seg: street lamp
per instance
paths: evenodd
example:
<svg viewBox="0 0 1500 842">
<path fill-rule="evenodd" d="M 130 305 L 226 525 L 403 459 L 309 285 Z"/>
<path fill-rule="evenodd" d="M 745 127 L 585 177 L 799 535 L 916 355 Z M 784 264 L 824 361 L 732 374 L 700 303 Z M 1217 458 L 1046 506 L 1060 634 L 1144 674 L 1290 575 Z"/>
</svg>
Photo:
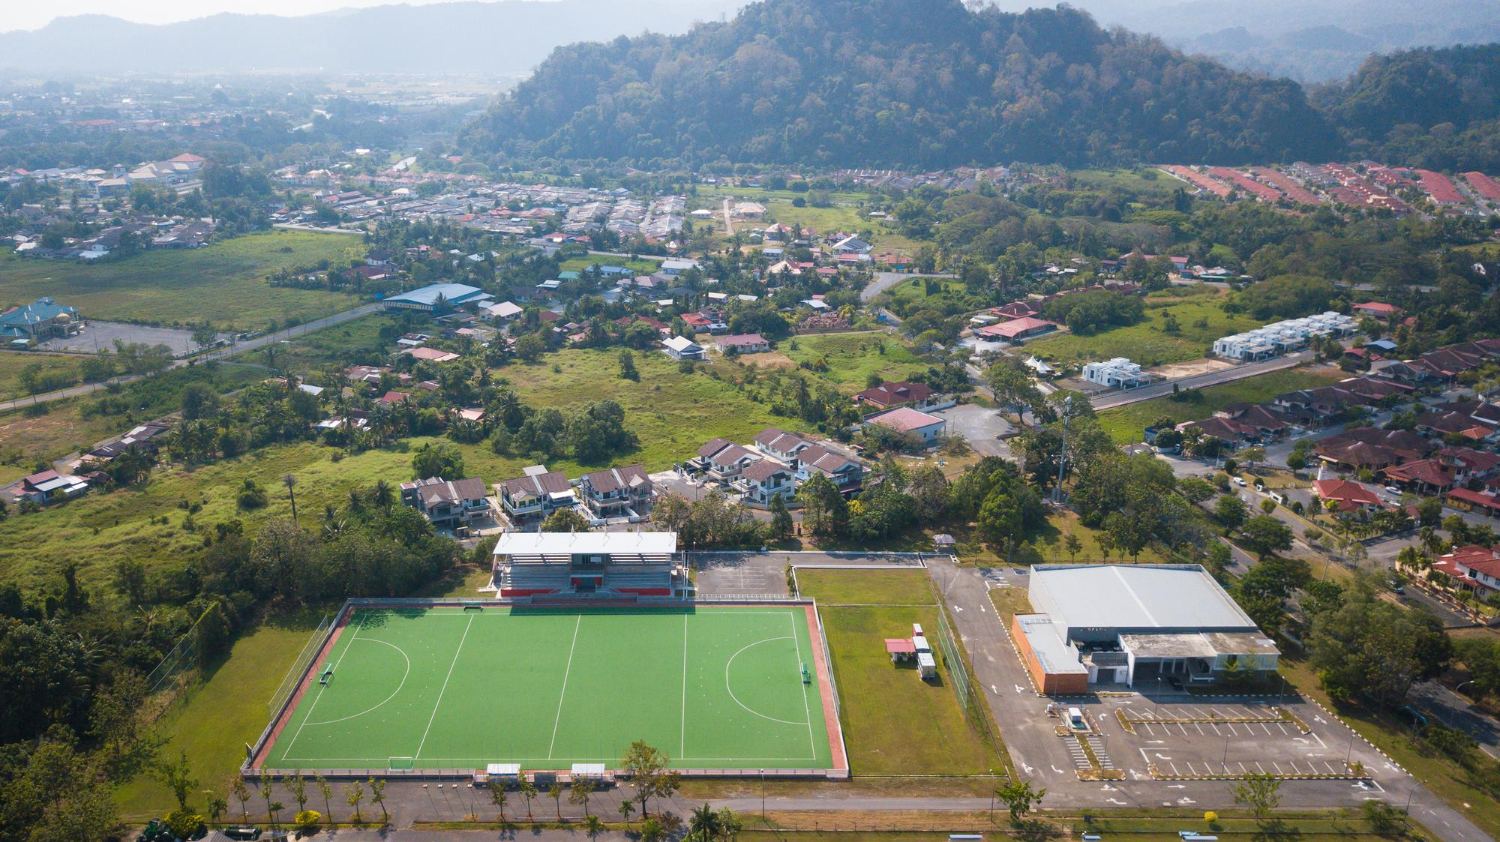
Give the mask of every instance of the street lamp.
<svg viewBox="0 0 1500 842">
<path fill-rule="evenodd" d="M 1463 682 L 1456 686 L 1452 692 L 1454 696 L 1458 698 L 1459 702 L 1462 703 L 1462 698 L 1458 693 L 1463 687 L 1475 683 L 1473 679 Z M 1452 707 L 1448 711 L 1448 728 L 1454 728 L 1455 711 Z"/>
</svg>

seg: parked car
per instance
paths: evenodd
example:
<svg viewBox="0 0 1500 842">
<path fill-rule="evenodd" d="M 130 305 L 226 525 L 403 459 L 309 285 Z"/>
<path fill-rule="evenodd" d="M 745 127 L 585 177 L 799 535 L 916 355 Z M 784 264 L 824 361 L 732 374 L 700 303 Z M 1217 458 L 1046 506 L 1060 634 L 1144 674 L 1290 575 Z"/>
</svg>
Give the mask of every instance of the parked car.
<svg viewBox="0 0 1500 842">
<path fill-rule="evenodd" d="M 259 827 L 251 826 L 231 826 L 223 830 L 224 835 L 235 840 L 259 840 L 263 832 Z"/>
<path fill-rule="evenodd" d="M 1241 487 L 1246 487 L 1247 485 L 1246 481 L 1242 477 L 1236 476 L 1231 479 L 1235 484 Z"/>
</svg>

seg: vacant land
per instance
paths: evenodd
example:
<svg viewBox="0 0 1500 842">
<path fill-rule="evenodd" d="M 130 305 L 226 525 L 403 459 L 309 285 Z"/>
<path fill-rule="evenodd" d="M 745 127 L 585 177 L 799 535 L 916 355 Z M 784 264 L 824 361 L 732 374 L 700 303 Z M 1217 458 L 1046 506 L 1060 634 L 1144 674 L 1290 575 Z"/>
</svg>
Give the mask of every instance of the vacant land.
<svg viewBox="0 0 1500 842">
<path fill-rule="evenodd" d="M 1027 350 L 1043 359 L 1065 364 L 1080 364 L 1090 361 L 1124 357 L 1148 367 L 1202 358 L 1216 339 L 1259 326 L 1260 322 L 1248 316 L 1227 314 L 1222 310 L 1218 297 L 1195 295 L 1179 299 L 1147 299 L 1144 320 L 1134 325 L 1114 328 L 1087 337 L 1068 333 L 1028 341 Z M 1180 328 L 1176 335 L 1164 331 L 1164 309 L 1175 318 Z"/>
<path fill-rule="evenodd" d="M 922 681 L 913 665 L 895 666 L 886 654 L 883 639 L 911 636 L 913 622 L 936 630 L 939 608 L 934 604 L 926 606 L 865 607 L 829 607 L 820 609 L 834 664 L 834 673 L 841 700 L 841 717 L 853 775 L 981 774 L 1004 767 L 987 740 L 973 730 L 958 703 L 947 671 L 940 666 L 938 681 Z"/>
<path fill-rule="evenodd" d="M 561 262 L 559 271 L 582 271 L 593 266 L 620 266 L 641 274 L 650 274 L 656 272 L 660 267 L 662 258 L 638 257 L 631 259 L 594 254 L 584 256 L 569 258 Z"/>
<path fill-rule="evenodd" d="M 1287 392 L 1325 385 L 1347 378 L 1348 374 L 1336 369 L 1318 369 L 1299 368 L 1273 372 L 1223 385 L 1208 387 L 1179 395 L 1162 397 L 1100 412 L 1098 416 L 1100 423 L 1115 443 L 1124 445 L 1141 441 L 1145 427 L 1164 417 L 1179 423 L 1209 418 L 1218 408 L 1235 403 L 1260 403 Z"/>
<path fill-rule="evenodd" d="M 31 394 L 22 382 L 22 371 L 35 366 L 40 376 L 40 383 L 44 383 L 46 387 L 43 391 L 65 387 L 77 383 L 79 379 L 78 359 L 74 358 L 29 352 L 0 352 L 0 400 L 11 399 Z"/>
<path fill-rule="evenodd" d="M 618 377 L 618 350 L 570 349 L 547 355 L 541 362 L 527 365 L 513 365 L 493 371 L 497 380 L 509 381 L 527 404 L 536 408 L 557 407 L 566 414 L 596 400 L 616 399 L 626 411 L 626 427 L 637 434 L 642 445 L 636 452 L 617 454 L 616 463 L 643 462 L 649 471 L 662 470 L 693 455 L 697 448 L 716 436 L 739 442 L 748 441 L 768 425 L 797 429 L 797 422 L 771 415 L 766 405 L 753 402 L 736 388 L 701 371 L 684 375 L 673 360 L 658 352 L 637 352 L 634 359 L 641 378 L 638 382 Z M 555 467 L 567 467 L 572 475 L 572 466 L 560 461 Z"/>
<path fill-rule="evenodd" d="M 237 356 L 237 360 L 265 365 L 281 371 L 307 376 L 319 373 L 330 367 L 344 367 L 357 364 L 383 364 L 388 360 L 379 335 L 382 328 L 396 322 L 396 317 L 386 313 L 374 313 L 298 337 L 290 342 L 279 343 Z"/>
<path fill-rule="evenodd" d="M 279 230 L 231 239 L 201 249 L 178 251 L 152 251 L 117 262 L 90 265 L 19 258 L 8 252 L 0 259 L 0 286 L 8 303 L 25 303 L 47 294 L 77 309 L 83 317 L 166 325 L 186 325 L 207 321 L 225 330 L 260 328 L 273 322 L 304 321 L 356 306 L 356 297 L 333 292 L 272 287 L 265 280 L 278 269 L 310 266 L 322 261 L 346 261 L 364 252 L 358 238 L 312 232 Z"/>
<path fill-rule="evenodd" d="M 918 372 L 925 371 L 931 366 L 914 354 L 897 336 L 879 331 L 800 336 L 782 343 L 781 350 L 797 364 L 810 364 L 818 374 L 851 394 L 865 389 L 867 380 L 873 375 L 889 381 L 901 381 Z"/>
<path fill-rule="evenodd" d="M 822 605 L 932 605 L 934 600 L 926 569 L 858 570 L 819 569 L 807 568 L 796 571 L 799 592 L 801 596 L 814 598 Z"/>
</svg>

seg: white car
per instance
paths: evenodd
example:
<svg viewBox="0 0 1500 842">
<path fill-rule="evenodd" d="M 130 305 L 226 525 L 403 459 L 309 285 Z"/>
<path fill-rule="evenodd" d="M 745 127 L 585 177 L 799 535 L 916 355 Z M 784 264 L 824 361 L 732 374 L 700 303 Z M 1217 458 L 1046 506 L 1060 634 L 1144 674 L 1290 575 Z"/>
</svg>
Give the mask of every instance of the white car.
<svg viewBox="0 0 1500 842">
<path fill-rule="evenodd" d="M 1399 497 L 1402 493 L 1401 489 L 1393 486 L 1386 486 L 1383 490 L 1388 493 L 1395 496 Z"/>
<path fill-rule="evenodd" d="M 1236 476 L 1231 479 L 1237 485 L 1241 487 L 1246 487 L 1247 485 L 1246 481 L 1241 477 Z"/>
</svg>

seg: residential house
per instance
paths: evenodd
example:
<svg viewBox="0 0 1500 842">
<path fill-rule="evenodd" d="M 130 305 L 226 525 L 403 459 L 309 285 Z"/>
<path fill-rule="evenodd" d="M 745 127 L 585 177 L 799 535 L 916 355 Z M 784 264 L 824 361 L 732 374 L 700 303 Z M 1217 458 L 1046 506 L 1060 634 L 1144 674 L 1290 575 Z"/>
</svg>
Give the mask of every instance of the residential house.
<svg viewBox="0 0 1500 842">
<path fill-rule="evenodd" d="M 1131 362 L 1128 358 L 1119 357 L 1100 362 L 1091 362 L 1084 365 L 1081 375 L 1085 381 L 1109 388 L 1128 390 L 1148 385 L 1153 381 L 1152 375 L 1142 370 L 1139 364 Z"/>
<path fill-rule="evenodd" d="M 505 514 L 512 523 L 517 525 L 530 521 L 545 519 L 556 510 L 576 507 L 579 500 L 563 471 L 549 471 L 543 466 L 533 466 L 525 469 L 523 477 L 506 480 L 495 487 L 497 497 Z"/>
<path fill-rule="evenodd" d="M 1381 472 L 1384 478 L 1392 484 L 1425 496 L 1444 494 L 1453 488 L 1459 481 L 1459 469 L 1435 457 L 1407 462 L 1387 467 Z"/>
<path fill-rule="evenodd" d="M 865 467 L 857 460 L 821 445 L 810 445 L 798 452 L 794 460 L 795 478 L 799 485 L 808 481 L 816 474 L 826 476 L 846 497 L 860 492 Z"/>
<path fill-rule="evenodd" d="M 407 348 L 403 353 L 416 359 L 438 363 L 445 363 L 455 361 L 461 358 L 459 354 L 426 347 Z"/>
<path fill-rule="evenodd" d="M 23 478 L 17 493 L 18 500 L 27 500 L 46 505 L 80 496 L 88 491 L 88 483 L 80 477 L 65 474 L 49 469 Z"/>
<path fill-rule="evenodd" d="M 894 382 L 886 381 L 877 386 L 863 391 L 854 396 L 855 403 L 863 403 L 882 410 L 900 406 L 911 406 L 920 410 L 938 402 L 936 390 L 926 384 L 907 381 Z"/>
<path fill-rule="evenodd" d="M 795 434 L 786 432 L 774 427 L 769 427 L 756 436 L 754 442 L 758 450 L 771 457 L 785 463 L 791 463 L 802 450 L 811 446 L 811 442 Z"/>
<path fill-rule="evenodd" d="M 483 480 L 476 478 L 448 481 L 438 477 L 402 483 L 400 487 L 402 504 L 413 507 L 437 528 L 450 529 L 470 525 L 476 521 L 491 518 L 492 506 Z"/>
<path fill-rule="evenodd" d="M 795 491 L 795 473 L 793 469 L 773 459 L 763 459 L 745 467 L 735 485 L 742 488 L 746 501 L 754 504 L 769 505 L 773 499 L 779 497 L 785 499 L 791 497 Z"/>
<path fill-rule="evenodd" d="M 1052 331 L 1059 327 L 1056 323 L 1027 316 L 998 324 L 986 326 L 974 332 L 984 338 L 1015 343 L 1027 338 Z"/>
<path fill-rule="evenodd" d="M 676 360 L 701 361 L 705 358 L 705 349 L 691 340 L 681 336 L 674 336 L 662 342 L 664 353 Z"/>
<path fill-rule="evenodd" d="M 1446 576 L 1457 588 L 1482 595 L 1500 591 L 1500 547 L 1489 547 L 1470 545 L 1455 550 L 1433 561 L 1432 570 Z"/>
<path fill-rule="evenodd" d="M 721 352 L 727 352 L 731 349 L 740 354 L 750 354 L 766 352 L 770 352 L 770 342 L 758 333 L 718 336 L 713 339 Z"/>
<path fill-rule="evenodd" d="M 1402 308 L 1387 303 L 1370 301 L 1353 305 L 1352 310 L 1354 314 L 1377 319 L 1387 320 L 1402 314 Z"/>
<path fill-rule="evenodd" d="M 1338 479 L 1320 479 L 1313 482 L 1315 495 L 1327 506 L 1331 504 L 1334 509 L 1342 514 L 1356 514 L 1367 517 L 1385 507 L 1375 491 L 1360 483 Z"/>
<path fill-rule="evenodd" d="M 909 433 L 918 437 L 924 445 L 933 446 L 946 429 L 946 420 L 941 417 L 925 413 L 909 407 L 899 407 L 864 419 L 866 424 L 878 424 L 895 430 L 902 433 Z"/>
<path fill-rule="evenodd" d="M 730 481 L 737 477 L 748 467 L 761 459 L 756 453 L 740 445 L 731 443 L 714 453 L 707 460 L 707 472 L 713 478 L 722 481 Z"/>
<path fill-rule="evenodd" d="M 628 518 L 633 521 L 647 514 L 652 504 L 655 486 L 642 465 L 637 464 L 621 468 L 613 468 L 586 474 L 579 480 L 578 491 L 585 505 L 593 515 L 601 519 Z"/>
</svg>

